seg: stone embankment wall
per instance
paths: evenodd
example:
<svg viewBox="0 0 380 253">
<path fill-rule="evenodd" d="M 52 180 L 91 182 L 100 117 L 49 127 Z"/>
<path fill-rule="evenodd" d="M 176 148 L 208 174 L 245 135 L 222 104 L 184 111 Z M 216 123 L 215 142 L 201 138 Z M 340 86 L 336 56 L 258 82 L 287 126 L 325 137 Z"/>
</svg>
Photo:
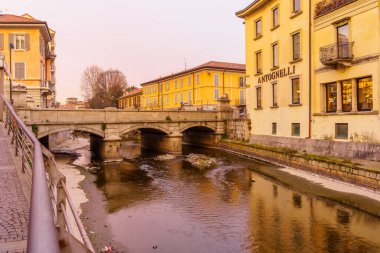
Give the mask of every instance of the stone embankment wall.
<svg viewBox="0 0 380 253">
<path fill-rule="evenodd" d="M 369 160 L 376 161 L 380 161 L 380 144 L 373 143 L 355 142 L 344 142 L 328 140 L 324 140 L 306 139 L 270 136 L 252 135 L 250 138 L 250 143 L 267 146 L 277 147 L 288 148 L 294 149 L 300 152 L 304 152 L 322 155 L 327 156 L 332 156 L 348 158 L 353 158 Z"/>
<path fill-rule="evenodd" d="M 233 119 L 227 121 L 226 130 L 227 138 L 232 140 L 243 141 L 248 141 L 250 137 L 251 125 L 251 120 L 249 119 Z"/>
<path fill-rule="evenodd" d="M 370 188 L 376 190 L 380 190 L 380 171 L 364 168 L 360 165 L 341 160 L 320 156 L 303 153 L 299 153 L 293 150 L 285 148 L 279 148 L 269 147 L 252 144 L 246 144 L 225 140 L 219 145 L 223 148 L 234 151 L 247 156 L 252 156 L 271 161 L 276 162 L 283 165 L 320 174 L 346 182 Z"/>
</svg>

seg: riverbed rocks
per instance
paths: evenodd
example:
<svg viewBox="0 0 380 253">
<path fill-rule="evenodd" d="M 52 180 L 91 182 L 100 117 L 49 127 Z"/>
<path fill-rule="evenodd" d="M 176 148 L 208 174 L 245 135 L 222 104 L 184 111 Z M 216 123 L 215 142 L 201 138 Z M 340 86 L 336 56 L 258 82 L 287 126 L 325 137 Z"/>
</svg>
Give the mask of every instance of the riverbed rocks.
<svg viewBox="0 0 380 253">
<path fill-rule="evenodd" d="M 208 169 L 213 167 L 216 166 L 216 159 L 207 156 L 202 154 L 194 154 L 192 153 L 187 156 L 185 160 L 190 163 L 195 167 L 199 168 L 200 169 Z"/>
</svg>

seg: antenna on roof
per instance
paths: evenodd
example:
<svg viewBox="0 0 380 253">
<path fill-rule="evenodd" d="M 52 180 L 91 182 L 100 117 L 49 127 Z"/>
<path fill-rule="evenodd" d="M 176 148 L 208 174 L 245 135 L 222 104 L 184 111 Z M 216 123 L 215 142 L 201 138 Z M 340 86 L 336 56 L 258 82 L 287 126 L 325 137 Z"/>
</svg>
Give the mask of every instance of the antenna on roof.
<svg viewBox="0 0 380 253">
<path fill-rule="evenodd" d="M 185 70 L 187 70 L 187 65 L 186 58 L 184 58 L 185 66 Z"/>
</svg>

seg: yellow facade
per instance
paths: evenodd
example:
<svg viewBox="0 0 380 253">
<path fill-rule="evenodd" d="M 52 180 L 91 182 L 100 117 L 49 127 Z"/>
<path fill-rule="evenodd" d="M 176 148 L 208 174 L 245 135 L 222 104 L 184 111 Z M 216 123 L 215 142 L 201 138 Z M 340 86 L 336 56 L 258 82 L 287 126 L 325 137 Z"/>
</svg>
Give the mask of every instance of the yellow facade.
<svg viewBox="0 0 380 253">
<path fill-rule="evenodd" d="M 141 107 L 141 103 L 143 95 L 143 90 L 141 89 L 137 89 L 127 93 L 118 99 L 118 108 L 121 109 L 140 109 Z"/>
<path fill-rule="evenodd" d="M 295 6 L 295 0 L 279 1 L 260 0 L 254 2 L 246 8 L 236 13 L 241 18 L 245 19 L 247 82 L 247 110 L 252 120 L 251 133 L 255 135 L 271 135 L 287 137 L 305 138 L 309 136 L 309 54 L 309 14 L 309 1 L 299 0 L 299 5 Z M 293 43 L 299 46 L 295 49 Z"/>
<path fill-rule="evenodd" d="M 191 106 L 199 110 L 210 110 L 215 109 L 218 103 L 218 99 L 223 95 L 227 94 L 233 106 L 245 106 L 245 65 L 219 62 L 209 62 L 200 66 L 142 84 L 143 90 L 143 98 L 142 105 L 144 109 L 179 109 L 185 106 Z"/>
<path fill-rule="evenodd" d="M 46 22 L 37 20 L 27 14 L 19 16 L 4 14 L 0 16 L 0 54 L 4 55 L 7 64 L 12 75 L 13 85 L 21 84 L 27 86 L 28 98 L 32 100 L 32 106 L 41 107 L 51 107 L 55 102 L 55 42 L 54 40 L 55 32 L 49 28 Z"/>
<path fill-rule="evenodd" d="M 314 17 L 313 34 L 313 131 L 312 137 L 318 139 L 330 139 L 352 141 L 380 142 L 380 120 L 379 116 L 380 98 L 379 84 L 380 80 L 379 72 L 380 68 L 379 58 L 380 52 L 380 25 L 379 0 L 358 0 L 356 1 L 346 1 L 335 10 L 327 12 L 322 8 L 317 8 L 318 1 L 313 1 L 313 8 L 321 15 Z"/>
<path fill-rule="evenodd" d="M 252 135 L 261 135 L 335 140 L 340 141 L 355 141 L 376 142 L 380 141 L 380 126 L 379 109 L 380 105 L 379 72 L 380 39 L 379 34 L 379 1 L 375 0 L 315 0 L 311 1 L 299 0 L 276 1 L 258 0 L 236 14 L 245 19 L 246 31 L 246 49 L 247 83 L 250 87 L 247 91 L 247 109 L 252 120 Z M 277 47 L 276 62 L 274 58 L 275 46 Z M 262 60 L 258 60 L 258 53 Z M 296 85 L 292 82 L 296 78 Z"/>
</svg>

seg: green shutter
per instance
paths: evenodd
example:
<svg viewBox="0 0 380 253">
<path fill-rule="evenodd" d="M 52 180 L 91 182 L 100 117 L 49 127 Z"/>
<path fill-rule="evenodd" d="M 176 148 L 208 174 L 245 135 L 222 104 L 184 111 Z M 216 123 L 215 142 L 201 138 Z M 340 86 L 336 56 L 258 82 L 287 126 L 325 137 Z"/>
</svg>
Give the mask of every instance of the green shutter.
<svg viewBox="0 0 380 253">
<path fill-rule="evenodd" d="M 4 48 L 4 34 L 0 33 L 0 50 L 3 50 Z"/>
<path fill-rule="evenodd" d="M 10 33 L 9 36 L 9 41 L 8 45 L 9 47 L 11 42 L 15 48 L 14 34 L 12 33 Z"/>
<path fill-rule="evenodd" d="M 31 34 L 27 33 L 25 35 L 25 46 L 26 50 L 30 50 L 30 35 Z"/>
</svg>

